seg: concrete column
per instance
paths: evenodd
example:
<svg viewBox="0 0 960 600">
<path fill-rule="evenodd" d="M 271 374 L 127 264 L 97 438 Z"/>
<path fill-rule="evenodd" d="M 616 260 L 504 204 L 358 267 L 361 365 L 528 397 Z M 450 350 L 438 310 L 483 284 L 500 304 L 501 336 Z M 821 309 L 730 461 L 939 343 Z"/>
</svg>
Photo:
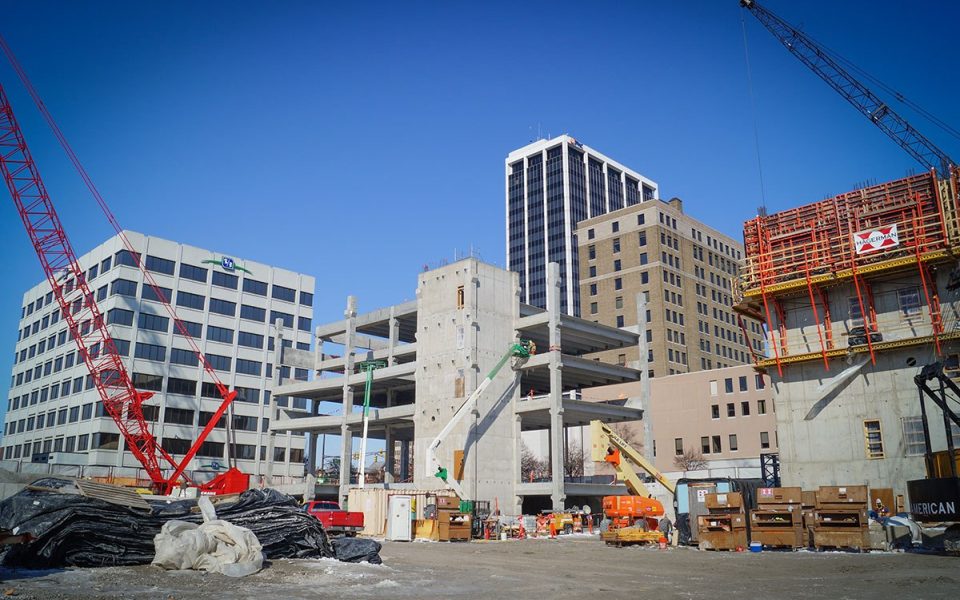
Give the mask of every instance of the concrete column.
<svg viewBox="0 0 960 600">
<path fill-rule="evenodd" d="M 394 355 L 396 346 L 399 340 L 399 322 L 395 315 L 395 307 L 391 305 L 390 309 L 389 332 L 389 344 L 387 362 L 387 366 L 392 366 L 396 364 L 396 360 Z"/>
<path fill-rule="evenodd" d="M 388 425 L 384 426 L 385 448 L 385 460 L 384 483 L 393 483 L 395 480 L 393 469 L 394 470 L 395 453 L 394 448 L 394 438 L 392 428 Z M 395 390 L 387 390 L 386 395 L 386 406 L 389 407 L 393 406 Z"/>
<path fill-rule="evenodd" d="M 341 453 L 339 494 L 342 506 L 346 506 L 351 480 L 352 442 L 352 433 L 348 430 L 347 419 L 352 412 L 353 404 L 353 391 L 349 383 L 349 378 L 354 372 L 353 340 L 355 335 L 356 301 L 355 296 L 348 296 L 346 309 L 344 315 L 346 322 L 343 356 L 344 372 L 342 391 Z"/>
<path fill-rule="evenodd" d="M 401 481 L 406 481 L 410 478 L 409 467 L 409 447 L 410 441 L 406 440 L 402 440 L 400 446 L 401 451 L 400 464 L 400 477 Z"/>
<path fill-rule="evenodd" d="M 642 292 L 636 295 L 637 318 L 639 337 L 638 343 L 639 355 L 638 367 L 641 372 L 641 402 L 645 405 L 649 403 L 650 395 L 649 366 L 648 356 L 649 350 L 647 340 L 646 302 L 645 296 Z"/>
<path fill-rule="evenodd" d="M 560 312 L 560 287 L 559 264 L 550 262 L 547 269 L 547 301 L 549 341 L 550 417 L 550 454 L 552 479 L 551 490 L 551 502 L 554 510 L 563 510 L 565 501 L 564 484 L 564 447 L 561 350 Z"/>
<path fill-rule="evenodd" d="M 307 451 L 308 449 L 306 472 L 307 470 L 307 475 L 315 476 L 317 468 L 317 443 L 316 435 L 312 433 L 306 433 L 305 436 L 309 441 L 305 441 Z M 311 401 L 312 405 L 310 411 L 311 416 L 319 416 L 319 401 Z"/>
<path fill-rule="evenodd" d="M 278 318 L 274 324 L 274 355 L 273 384 L 272 389 L 276 390 L 281 383 L 281 366 L 283 331 L 283 320 Z M 266 485 L 269 486 L 273 484 L 273 463 L 274 449 L 276 445 L 276 432 L 271 428 L 268 432 L 265 472 Z M 275 393 L 271 392 L 268 414 L 271 423 L 275 422 L 278 416 L 277 402 Z"/>
<path fill-rule="evenodd" d="M 385 457 L 384 482 L 388 484 L 394 483 L 395 480 L 393 472 L 393 467 L 395 458 L 394 445 L 394 439 L 392 430 L 390 426 L 386 426 L 384 431 L 385 445 Z"/>
</svg>

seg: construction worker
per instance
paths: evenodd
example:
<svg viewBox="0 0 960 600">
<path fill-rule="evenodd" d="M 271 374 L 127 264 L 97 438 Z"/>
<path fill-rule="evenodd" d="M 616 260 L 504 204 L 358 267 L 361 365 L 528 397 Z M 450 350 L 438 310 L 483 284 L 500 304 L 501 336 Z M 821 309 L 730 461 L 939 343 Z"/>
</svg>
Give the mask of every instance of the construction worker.
<svg viewBox="0 0 960 600">
<path fill-rule="evenodd" d="M 669 540 L 671 539 L 671 534 L 673 529 L 673 525 L 669 518 L 665 514 L 658 523 L 658 527 L 664 537 Z"/>
</svg>

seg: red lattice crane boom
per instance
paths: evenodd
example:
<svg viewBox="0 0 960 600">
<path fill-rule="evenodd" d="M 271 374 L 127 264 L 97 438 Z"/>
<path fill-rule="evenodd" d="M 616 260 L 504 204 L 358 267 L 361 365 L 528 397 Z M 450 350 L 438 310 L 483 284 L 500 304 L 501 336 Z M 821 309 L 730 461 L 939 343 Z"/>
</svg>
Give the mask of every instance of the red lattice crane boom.
<svg viewBox="0 0 960 600">
<path fill-rule="evenodd" d="M 44 104 L 4 39 L 0 36 L 0 46 L 84 182 L 142 272 L 145 280 L 170 315 L 179 333 L 189 344 L 224 400 L 179 464 L 160 446 L 144 418 L 142 405 L 153 393 L 136 390 L 118 352 L 101 313 L 33 160 L 4 90 L 0 84 L 0 171 L 17 208 L 73 339 L 98 391 L 106 412 L 114 419 L 128 447 L 143 467 L 158 491 L 168 494 L 237 394 L 223 384 L 173 309 L 161 288 L 144 265 L 141 254 L 136 251 Z M 245 476 L 233 469 L 200 488 L 214 491 L 240 491 L 234 487 L 245 484 Z M 173 469 L 171 476 L 165 478 L 161 458 Z"/>
</svg>

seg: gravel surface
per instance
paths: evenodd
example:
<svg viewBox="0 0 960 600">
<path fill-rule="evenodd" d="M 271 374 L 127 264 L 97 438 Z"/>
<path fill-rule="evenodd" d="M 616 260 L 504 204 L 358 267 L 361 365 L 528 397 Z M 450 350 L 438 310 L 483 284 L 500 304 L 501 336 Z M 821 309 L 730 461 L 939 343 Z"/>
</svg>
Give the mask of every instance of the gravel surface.
<svg viewBox="0 0 960 600">
<path fill-rule="evenodd" d="M 728 598 L 880 599 L 889 598 L 955 599 L 960 597 L 960 558 L 897 553 L 862 553 L 769 552 L 755 553 L 703 552 L 689 548 L 616 548 L 604 546 L 596 537 L 577 535 L 555 540 L 455 543 L 383 543 L 383 565 L 340 563 L 331 559 L 272 561 L 262 572 L 239 580 L 191 571 L 166 572 L 149 566 L 44 571 L 0 570 L 0 594 L 11 598 L 53 600 L 112 598 L 179 600 L 361 598 L 486 598 L 501 600 L 524 598 L 654 598 L 658 600 L 698 598 L 717 600 Z"/>
</svg>

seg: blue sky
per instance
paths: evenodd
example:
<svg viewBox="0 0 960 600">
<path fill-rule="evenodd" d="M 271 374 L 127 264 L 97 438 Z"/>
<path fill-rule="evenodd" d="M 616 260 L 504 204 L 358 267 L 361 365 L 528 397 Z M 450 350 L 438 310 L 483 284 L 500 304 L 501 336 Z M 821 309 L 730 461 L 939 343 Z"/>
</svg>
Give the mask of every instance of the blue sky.
<svg viewBox="0 0 960 600">
<path fill-rule="evenodd" d="M 683 2 L 376 2 L 362 3 L 268 2 L 140 3 L 2 2 L 2 32 L 122 224 L 127 228 L 316 275 L 316 322 L 339 318 L 348 293 L 357 295 L 361 311 L 413 298 L 418 269 L 473 246 L 489 262 L 504 263 L 504 156 L 538 135 L 567 133 L 660 183 L 662 197 L 681 196 L 686 212 L 737 238 L 761 201 L 753 123 L 758 122 L 767 206 L 773 211 L 840 193 L 865 180 L 885 181 L 917 168 L 909 157 L 785 50 L 736 0 L 690 0 Z M 954 40 L 960 9 L 956 2 L 808 1 L 767 0 L 768 7 L 951 124 L 960 128 L 960 78 L 956 77 Z M 109 237 L 112 232 L 6 63 L 1 63 L 0 76 L 78 255 Z M 0 374 L 10 372 L 22 291 L 43 276 L 10 199 L 0 202 L 0 242 L 7 292 L 0 296 Z M 955 157 L 960 157 L 960 143 L 907 111 L 908 120 Z M 753 112 L 747 83 L 741 17 L 746 20 L 757 110 Z"/>
</svg>

